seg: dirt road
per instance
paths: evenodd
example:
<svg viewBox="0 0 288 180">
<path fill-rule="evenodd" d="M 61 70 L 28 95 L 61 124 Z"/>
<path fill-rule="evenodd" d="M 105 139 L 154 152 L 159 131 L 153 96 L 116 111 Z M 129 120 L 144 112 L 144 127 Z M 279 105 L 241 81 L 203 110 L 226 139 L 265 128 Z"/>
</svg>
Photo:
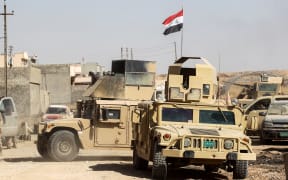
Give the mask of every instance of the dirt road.
<svg viewBox="0 0 288 180">
<path fill-rule="evenodd" d="M 145 171 L 137 171 L 132 168 L 132 151 L 100 150 L 81 150 L 78 158 L 72 162 L 52 162 L 46 161 L 40 157 L 32 140 L 18 143 L 18 149 L 4 149 L 2 157 L 0 157 L 0 180 L 31 180 L 35 179 L 39 180 L 76 180 L 80 179 L 89 180 L 103 180 L 150 179 L 151 175 L 151 166 Z M 288 143 L 282 143 L 279 145 L 254 145 L 253 147 L 257 155 L 257 161 L 249 163 L 249 175 L 248 180 L 252 179 L 271 180 L 285 179 L 284 167 L 282 157 L 282 152 L 288 152 Z M 202 167 L 189 166 L 189 167 L 178 169 L 169 169 L 168 175 L 168 179 L 216 179 L 220 180 L 228 179 L 232 179 L 232 174 L 222 170 L 218 173 L 208 174 L 204 172 Z"/>
</svg>

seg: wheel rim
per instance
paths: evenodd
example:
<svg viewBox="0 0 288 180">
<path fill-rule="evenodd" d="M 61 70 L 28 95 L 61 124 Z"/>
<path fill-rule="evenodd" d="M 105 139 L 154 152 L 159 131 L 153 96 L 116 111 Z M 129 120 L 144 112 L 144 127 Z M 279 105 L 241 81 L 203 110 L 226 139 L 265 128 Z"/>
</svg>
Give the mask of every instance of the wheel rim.
<svg viewBox="0 0 288 180">
<path fill-rule="evenodd" d="M 70 152 L 71 148 L 71 146 L 69 142 L 67 141 L 62 141 L 59 145 L 59 150 L 61 153 L 65 153 L 65 154 Z"/>
</svg>

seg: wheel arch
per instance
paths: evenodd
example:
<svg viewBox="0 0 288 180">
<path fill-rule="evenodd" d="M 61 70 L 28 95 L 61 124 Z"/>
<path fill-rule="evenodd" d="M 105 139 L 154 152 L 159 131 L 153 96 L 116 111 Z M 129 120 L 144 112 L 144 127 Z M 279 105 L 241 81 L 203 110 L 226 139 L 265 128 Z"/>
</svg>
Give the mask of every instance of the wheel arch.
<svg viewBox="0 0 288 180">
<path fill-rule="evenodd" d="M 50 136 L 56 132 L 61 131 L 68 131 L 73 133 L 75 138 L 76 143 L 78 147 L 83 149 L 83 145 L 82 145 L 81 141 L 77 132 L 74 128 L 68 127 L 57 127 L 53 128 L 50 132 L 46 134 L 48 140 L 50 137 Z"/>
<path fill-rule="evenodd" d="M 156 136 L 154 136 L 150 138 L 150 151 L 149 158 L 151 162 L 153 159 L 154 145 L 155 142 L 159 143 L 159 138 Z"/>
</svg>

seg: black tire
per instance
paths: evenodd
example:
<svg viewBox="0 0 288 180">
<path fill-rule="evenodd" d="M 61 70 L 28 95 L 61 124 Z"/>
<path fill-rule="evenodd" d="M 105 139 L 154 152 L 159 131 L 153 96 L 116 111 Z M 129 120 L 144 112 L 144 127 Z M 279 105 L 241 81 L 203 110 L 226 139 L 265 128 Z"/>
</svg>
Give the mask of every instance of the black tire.
<svg viewBox="0 0 288 180">
<path fill-rule="evenodd" d="M 166 159 L 167 158 L 163 157 L 161 150 L 162 148 L 158 145 L 157 141 L 154 142 L 153 151 L 153 159 L 152 174 L 152 178 L 155 179 L 161 179 L 165 180 L 167 177 L 167 166 Z"/>
<path fill-rule="evenodd" d="M 66 162 L 74 160 L 77 156 L 79 151 L 79 148 L 76 142 L 75 136 L 72 132 L 64 130 L 60 130 L 62 131 L 58 131 L 51 135 L 51 136 L 48 141 L 47 145 L 48 149 L 48 153 L 51 158 L 52 159 L 59 162 L 64 161 Z"/>
<path fill-rule="evenodd" d="M 246 160 L 239 160 L 235 161 L 235 163 L 233 169 L 233 179 L 245 179 L 248 175 L 248 161 Z"/>
<path fill-rule="evenodd" d="M 148 168 L 148 162 L 150 162 L 138 156 L 136 149 L 134 149 L 133 152 L 133 167 L 138 170 L 144 170 Z"/>
<path fill-rule="evenodd" d="M 48 153 L 47 146 L 47 140 L 46 136 L 38 136 L 37 143 L 37 150 L 38 152 L 43 158 L 48 160 L 51 159 Z"/>
<path fill-rule="evenodd" d="M 205 164 L 204 167 L 205 171 L 209 173 L 218 172 L 219 168 L 218 165 L 211 165 Z"/>
</svg>

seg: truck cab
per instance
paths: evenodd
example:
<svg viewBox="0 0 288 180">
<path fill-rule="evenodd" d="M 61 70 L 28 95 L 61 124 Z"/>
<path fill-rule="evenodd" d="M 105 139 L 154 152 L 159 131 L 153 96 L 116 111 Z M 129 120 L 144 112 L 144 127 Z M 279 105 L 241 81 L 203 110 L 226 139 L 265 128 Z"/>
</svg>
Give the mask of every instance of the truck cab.
<svg viewBox="0 0 288 180">
<path fill-rule="evenodd" d="M 18 115 L 14 101 L 12 97 L 2 97 L 0 100 L 0 109 L 2 109 L 3 110 L 2 115 L 3 120 L 2 131 L 2 137 L 15 136 L 17 136 L 18 135 L 19 127 Z"/>
<path fill-rule="evenodd" d="M 2 143 L 3 146 L 7 146 L 7 148 L 10 148 L 12 142 L 14 147 L 16 148 L 16 136 L 20 135 L 19 134 L 20 126 L 20 122 L 18 118 L 18 115 L 14 101 L 12 97 L 2 97 L 0 100 L 0 108 L 2 112 L 1 111 L 2 124 L 1 131 L 2 135 L 1 139 Z"/>
<path fill-rule="evenodd" d="M 288 96 L 286 95 L 276 95 L 274 96 L 263 96 L 256 99 L 249 104 L 245 107 L 244 106 L 245 120 L 245 131 L 247 135 L 252 136 L 259 136 L 260 138 L 262 131 L 263 121 L 265 117 L 265 115 L 272 101 L 288 101 Z"/>
</svg>

